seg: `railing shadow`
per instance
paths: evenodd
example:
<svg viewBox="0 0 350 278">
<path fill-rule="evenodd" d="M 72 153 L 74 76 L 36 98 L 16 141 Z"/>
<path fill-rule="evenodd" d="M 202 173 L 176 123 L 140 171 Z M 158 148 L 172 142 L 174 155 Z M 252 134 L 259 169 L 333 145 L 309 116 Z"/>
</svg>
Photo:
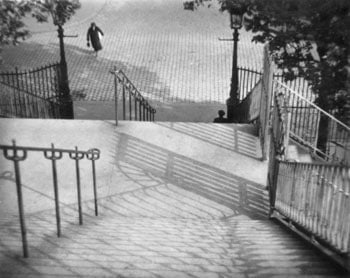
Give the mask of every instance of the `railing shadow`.
<svg viewBox="0 0 350 278">
<path fill-rule="evenodd" d="M 233 125 L 221 124 L 202 124 L 194 123 L 162 122 L 157 122 L 158 125 L 169 128 L 176 131 L 193 137 L 216 146 L 256 159 L 260 159 L 259 154 L 260 152 L 258 148 L 259 144 L 258 139 L 254 134 L 255 131 L 253 126 L 242 127 L 242 128 Z"/>
<path fill-rule="evenodd" d="M 150 144 L 131 136 L 125 134 L 121 134 L 118 149 L 118 162 L 126 162 L 131 165 L 136 166 L 159 177 L 180 188 L 231 209 L 235 215 L 241 214 L 248 215 L 252 217 L 266 217 L 268 204 L 267 199 L 267 193 L 264 189 L 264 186 L 247 180 L 243 178 L 189 158 L 163 149 L 158 146 Z"/>
<path fill-rule="evenodd" d="M 21 259 L 19 242 L 20 234 L 17 222 L 0 225 L 0 276 L 40 276 L 53 277 L 57 274 L 67 277 L 135 277 L 237 277 L 246 274 L 256 277 L 269 277 L 276 272 L 276 261 L 278 262 L 281 275 L 287 273 L 292 276 L 299 274 L 338 274 L 327 261 L 321 258 L 311 249 L 306 247 L 291 234 L 287 236 L 281 228 L 266 221 L 267 205 L 266 193 L 261 186 L 211 166 L 160 148 L 128 135 L 121 134 L 115 142 L 117 151 L 114 155 L 118 168 L 129 181 L 135 184 L 134 188 L 99 200 L 100 218 L 93 217 L 94 204 L 92 200 L 85 203 L 88 209 L 84 209 L 84 226 L 79 226 L 73 213 L 75 204 L 62 207 L 62 238 L 56 239 L 54 211 L 48 210 L 30 215 L 28 219 L 28 235 L 31 239 L 31 256 L 27 259 Z M 311 265 L 305 258 L 316 260 Z M 283 264 L 286 260 L 290 260 L 289 264 Z"/>
</svg>

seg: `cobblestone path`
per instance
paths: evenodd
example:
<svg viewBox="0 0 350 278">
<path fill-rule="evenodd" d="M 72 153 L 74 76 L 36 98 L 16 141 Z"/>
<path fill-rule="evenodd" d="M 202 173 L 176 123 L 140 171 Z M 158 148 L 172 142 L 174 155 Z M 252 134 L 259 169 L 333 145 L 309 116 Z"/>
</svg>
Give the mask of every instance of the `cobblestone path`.
<svg viewBox="0 0 350 278">
<path fill-rule="evenodd" d="M 114 66 L 124 71 L 148 99 L 167 102 L 224 103 L 228 96 L 231 74 L 232 42 L 219 41 L 217 37 L 232 38 L 227 14 L 222 14 L 214 7 L 210 9 L 203 7 L 194 12 L 183 9 L 182 0 L 108 0 L 104 1 L 82 0 L 83 8 L 65 28 L 65 34 L 70 35 L 78 34 L 79 38 L 65 38 L 66 52 L 72 93 L 74 100 L 97 100 L 108 101 L 113 99 L 113 78 L 109 72 Z M 3 52 L 4 63 L 0 67 L 0 71 L 13 70 L 15 66 L 24 69 L 36 67 L 59 60 L 59 51 L 57 33 L 51 24 L 39 25 L 29 20 L 28 25 L 33 32 L 32 36 L 19 46 L 8 46 Z M 239 65 L 260 69 L 262 60 L 262 47 L 251 42 L 250 35 L 241 29 L 239 48 Z M 91 21 L 95 21 L 105 33 L 102 43 L 104 48 L 97 59 L 92 53 L 91 48 L 86 47 L 86 32 Z"/>
</svg>

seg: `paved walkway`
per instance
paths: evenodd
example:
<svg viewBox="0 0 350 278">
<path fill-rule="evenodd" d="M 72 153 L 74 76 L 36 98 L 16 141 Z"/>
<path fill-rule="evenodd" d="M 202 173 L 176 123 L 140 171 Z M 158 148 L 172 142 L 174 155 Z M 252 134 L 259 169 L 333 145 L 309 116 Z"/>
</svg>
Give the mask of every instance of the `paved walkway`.
<svg viewBox="0 0 350 278">
<path fill-rule="evenodd" d="M 13 165 L 0 156 L 0 277 L 153 277 L 157 278 L 180 277 L 218 277 L 341 277 L 341 273 L 315 250 L 277 224 L 267 219 L 268 199 L 265 187 L 267 164 L 258 160 L 261 156 L 258 139 L 252 128 L 244 125 L 183 123 L 153 123 L 123 122 L 116 128 L 112 122 L 92 121 L 12 120 L 2 119 L 0 123 L 1 130 L 7 130 L 0 139 L 0 143 L 8 144 L 11 138 L 17 138 L 18 145 L 44 146 L 53 141 L 57 147 L 68 148 L 78 145 L 82 149 L 97 147 L 103 152 L 97 164 L 99 203 L 99 217 L 94 216 L 89 173 L 90 165 L 81 163 L 84 226 L 79 226 L 76 200 L 74 162 L 67 158 L 58 162 L 62 221 L 62 237 L 58 239 L 56 235 L 50 169 L 50 163 L 40 154 L 29 153 L 27 160 L 21 164 L 30 257 L 23 259 L 13 177 Z"/>
<path fill-rule="evenodd" d="M 108 0 L 102 1 L 82 0 L 82 9 L 65 28 L 65 34 L 70 35 L 78 34 L 79 38 L 66 38 L 65 42 L 72 93 L 75 100 L 98 100 L 107 101 L 113 99 L 113 79 L 109 72 L 114 66 L 124 71 L 147 98 L 163 102 L 224 103 L 228 96 L 231 74 L 232 42 L 219 41 L 217 37 L 232 38 L 232 33 L 229 27 L 228 16 L 219 12 L 216 8 L 209 9 L 204 7 L 194 12 L 183 9 L 182 0 Z M 17 47 L 10 46 L 3 50 L 4 65 L 0 65 L 0 71 L 10 70 L 17 66 L 23 69 L 36 67 L 59 60 L 59 53 L 57 33 L 50 24 L 39 25 L 29 20 L 28 24 L 33 32 L 33 36 Z M 261 45 L 251 44 L 250 35 L 241 30 L 239 47 L 239 65 L 260 69 L 262 60 Z M 86 46 L 86 31 L 91 21 L 95 21 L 105 33 L 102 43 L 104 48 L 97 59 Z"/>
</svg>

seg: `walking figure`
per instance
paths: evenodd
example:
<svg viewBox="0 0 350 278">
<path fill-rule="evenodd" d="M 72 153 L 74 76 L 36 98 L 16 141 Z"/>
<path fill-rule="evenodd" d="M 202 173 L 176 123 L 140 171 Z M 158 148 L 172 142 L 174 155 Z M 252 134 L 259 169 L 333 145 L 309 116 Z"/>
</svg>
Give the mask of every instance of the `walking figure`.
<svg viewBox="0 0 350 278">
<path fill-rule="evenodd" d="M 100 39 L 100 35 L 104 36 L 104 34 L 100 28 L 96 26 L 97 25 L 93 22 L 92 21 L 90 28 L 88 29 L 87 36 L 87 46 L 90 47 L 90 40 L 93 48 L 94 48 L 95 54 L 97 56 L 98 51 L 102 49 L 102 47 Z"/>
</svg>

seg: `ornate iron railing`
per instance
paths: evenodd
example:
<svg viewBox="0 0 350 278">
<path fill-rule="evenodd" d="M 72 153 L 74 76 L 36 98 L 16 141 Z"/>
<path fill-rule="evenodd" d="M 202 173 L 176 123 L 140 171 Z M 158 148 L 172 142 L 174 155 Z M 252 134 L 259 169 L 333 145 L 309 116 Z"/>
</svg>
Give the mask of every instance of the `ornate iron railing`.
<svg viewBox="0 0 350 278">
<path fill-rule="evenodd" d="M 59 74 L 59 64 L 55 63 L 31 70 L 20 71 L 16 68 L 14 72 L 0 72 L 0 116 L 3 117 L 39 118 L 60 118 Z"/>
<path fill-rule="evenodd" d="M 293 129 L 293 109 L 291 109 L 291 101 L 282 90 L 275 90 L 271 119 L 268 176 L 268 184 L 270 199 L 270 214 L 314 244 L 344 267 L 349 269 L 350 231 L 350 168 L 344 166 L 331 164 L 303 163 L 285 161 L 289 139 L 294 138 Z"/>
<path fill-rule="evenodd" d="M 13 87 L 7 85 L 0 82 L 0 117 L 5 117 L 12 118 L 16 117 L 23 118 L 60 118 L 60 107 L 59 103 L 56 98 L 48 99 L 38 96 L 32 94 Z"/>
<path fill-rule="evenodd" d="M 0 72 L 0 82 L 9 86 L 13 88 L 32 95 L 46 99 L 51 99 L 58 98 L 59 94 L 59 63 L 54 63 L 37 68 L 29 70 L 19 71 L 17 67 L 14 72 Z"/>
<path fill-rule="evenodd" d="M 274 94 L 283 94 L 286 100 L 286 105 L 291 114 L 290 133 L 291 138 L 308 147 L 314 155 L 316 155 L 327 161 L 337 163 L 350 164 L 350 128 L 317 106 L 312 102 L 296 92 L 278 80 L 274 80 L 273 84 Z M 326 124 L 325 128 L 326 130 L 323 137 L 324 143 L 322 149 L 320 146 L 320 122 L 322 118 Z"/>
<path fill-rule="evenodd" d="M 119 98 L 121 98 L 122 118 L 123 120 L 148 121 L 154 121 L 156 111 L 142 95 L 139 91 L 134 85 L 128 78 L 122 70 L 117 70 L 115 67 L 114 70 L 110 73 L 114 74 L 115 90 L 115 110 L 116 124 L 118 124 L 118 118 Z"/>
<path fill-rule="evenodd" d="M 52 161 L 52 169 L 54 193 L 56 217 L 57 235 L 59 238 L 61 235 L 61 225 L 60 208 L 57 173 L 57 161 L 62 159 L 64 153 L 68 154 L 70 159 L 74 160 L 75 164 L 77 188 L 78 203 L 79 223 L 81 226 L 83 223 L 80 178 L 80 172 L 79 161 L 85 158 L 92 162 L 92 174 L 94 197 L 95 211 L 95 215 L 98 215 L 97 195 L 96 172 L 95 161 L 100 158 L 100 150 L 96 149 L 91 149 L 87 151 L 80 151 L 76 146 L 74 150 L 55 148 L 53 144 L 51 144 L 51 148 L 43 148 L 31 147 L 17 146 L 15 140 L 13 140 L 12 145 L 0 145 L 0 149 L 3 150 L 3 154 L 6 159 L 14 162 L 15 178 L 17 193 L 22 242 L 23 250 L 23 256 L 28 258 L 29 254 L 28 250 L 27 231 L 25 221 L 25 216 L 23 203 L 21 175 L 20 166 L 20 162 L 26 160 L 29 152 L 42 152 L 45 158 Z"/>
<path fill-rule="evenodd" d="M 313 239 L 325 242 L 339 252 L 350 254 L 350 172 L 350 168 L 337 165 L 313 164 L 279 161 L 277 163 L 276 197 L 274 204 L 274 209 L 311 234 Z"/>
<path fill-rule="evenodd" d="M 239 83 L 239 99 L 240 101 L 244 100 L 256 85 L 263 75 L 261 71 L 243 67 L 238 67 Z"/>
</svg>

